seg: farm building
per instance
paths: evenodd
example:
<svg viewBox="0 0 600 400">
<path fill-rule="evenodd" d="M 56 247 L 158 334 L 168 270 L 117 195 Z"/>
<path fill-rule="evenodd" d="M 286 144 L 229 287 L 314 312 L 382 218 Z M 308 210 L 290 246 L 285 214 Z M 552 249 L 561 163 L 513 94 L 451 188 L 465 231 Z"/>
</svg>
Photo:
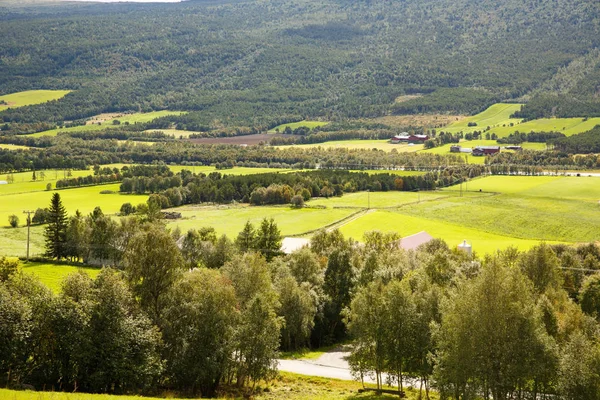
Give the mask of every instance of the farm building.
<svg viewBox="0 0 600 400">
<path fill-rule="evenodd" d="M 510 150 L 522 150 L 522 147 L 520 146 L 512 145 L 510 146 L 505 146 L 505 149 Z"/>
<path fill-rule="evenodd" d="M 433 240 L 433 237 L 425 231 L 421 231 L 421 232 L 402 238 L 398 242 L 398 247 L 407 250 L 414 250 L 421 245 L 425 244 Z"/>
<path fill-rule="evenodd" d="M 472 152 L 473 156 L 481 156 L 493 154 L 501 152 L 500 151 L 500 146 L 479 146 L 474 148 Z"/>
<path fill-rule="evenodd" d="M 403 143 L 422 143 L 429 139 L 430 138 L 426 135 L 412 135 L 405 132 L 402 133 L 398 135 L 396 135 L 390 139 L 390 142 L 394 144 Z"/>
<path fill-rule="evenodd" d="M 290 254 L 306 246 L 310 246 L 310 240 L 302 238 L 285 237 L 282 241 L 281 251 L 286 254 Z"/>
<path fill-rule="evenodd" d="M 470 148 L 466 148 L 462 147 L 459 145 L 452 145 L 450 148 L 450 152 L 455 153 L 472 153 L 472 149 Z"/>
</svg>

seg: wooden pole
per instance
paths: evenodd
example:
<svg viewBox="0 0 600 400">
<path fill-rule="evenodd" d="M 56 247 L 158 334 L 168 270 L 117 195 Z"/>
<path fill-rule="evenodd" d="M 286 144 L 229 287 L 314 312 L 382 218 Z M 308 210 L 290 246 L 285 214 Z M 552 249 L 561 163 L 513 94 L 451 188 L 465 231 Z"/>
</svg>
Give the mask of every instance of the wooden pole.
<svg viewBox="0 0 600 400">
<path fill-rule="evenodd" d="M 35 211 L 23 211 L 24 214 L 27 214 L 27 251 L 26 256 L 27 262 L 29 262 L 30 246 L 30 231 L 31 219 L 30 214 Z"/>
</svg>

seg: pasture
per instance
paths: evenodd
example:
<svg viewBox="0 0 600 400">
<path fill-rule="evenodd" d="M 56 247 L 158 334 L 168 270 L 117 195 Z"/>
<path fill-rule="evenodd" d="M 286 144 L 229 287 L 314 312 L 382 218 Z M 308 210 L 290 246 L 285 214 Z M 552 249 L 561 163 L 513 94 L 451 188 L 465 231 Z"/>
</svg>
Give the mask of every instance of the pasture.
<svg viewBox="0 0 600 400">
<path fill-rule="evenodd" d="M 20 266 L 21 271 L 37 276 L 43 284 L 44 284 L 55 293 L 60 292 L 63 279 L 67 276 L 81 270 L 88 274 L 91 278 L 95 278 L 100 272 L 101 268 L 86 267 L 49 263 L 30 262 L 26 263 L 22 262 Z"/>
<path fill-rule="evenodd" d="M 224 234 L 233 240 L 242 229 L 246 222 L 250 220 L 257 228 L 263 218 L 274 218 L 283 236 L 300 235 L 333 224 L 349 216 L 357 211 L 352 209 L 326 209 L 312 208 L 294 209 L 288 206 L 259 206 L 237 205 L 223 205 L 219 206 L 183 206 L 172 210 L 181 212 L 183 219 L 169 222 L 168 226 L 173 229 L 179 227 L 183 233 L 191 229 L 210 226 L 214 227 L 218 235 Z"/>
<path fill-rule="evenodd" d="M 282 124 L 277 126 L 269 131 L 269 133 L 282 132 L 288 127 L 293 130 L 302 127 L 306 127 L 312 130 L 314 128 L 327 125 L 330 122 L 316 121 L 310 121 L 304 120 L 304 121 Z"/>
<path fill-rule="evenodd" d="M 0 190 L 12 190 L 13 192 L 0 193 L 0 255 L 21 256 L 26 255 L 26 241 L 27 237 L 26 216 L 22 211 L 27 210 L 34 211 L 38 208 L 48 207 L 53 191 L 46 191 L 42 189 L 49 182 L 24 182 L 17 184 L 1 185 Z M 119 183 L 66 189 L 57 191 L 61 196 L 62 201 L 69 215 L 73 215 L 77 209 L 85 215 L 91 212 L 96 206 L 100 206 L 105 214 L 116 214 L 123 203 L 129 202 L 135 205 L 147 201 L 147 195 L 123 195 L 118 193 Z M 43 226 L 31 226 L 31 255 L 38 255 L 44 252 Z M 19 228 L 10 228 L 8 224 L 8 216 L 13 214 L 17 215 L 20 221 Z M 99 194 L 107 190 L 115 192 L 110 194 Z"/>
<path fill-rule="evenodd" d="M 10 144 L 0 144 L 0 149 L 15 150 L 26 150 L 30 148 L 31 147 L 26 146 Z"/>
<path fill-rule="evenodd" d="M 1 101 L 7 104 L 0 104 L 0 112 L 6 109 L 11 108 L 23 107 L 23 106 L 39 104 L 54 100 L 58 100 L 72 91 L 69 90 L 32 90 L 28 91 L 18 92 L 0 96 L 0 101 Z"/>
<path fill-rule="evenodd" d="M 475 250 L 481 253 L 490 253 L 510 245 L 525 249 L 540 241 L 574 243 L 597 241 L 600 237 L 596 227 L 600 224 L 600 178 L 590 177 L 558 177 L 492 176 L 473 180 L 465 185 L 462 198 L 456 186 L 436 192 L 438 196 L 417 204 L 413 202 L 394 210 L 381 208 L 348 222 L 340 228 L 344 234 L 361 241 L 364 231 L 375 229 L 386 231 L 394 230 L 405 236 L 425 230 L 435 237 L 445 239 L 451 247 L 465 239 L 472 242 Z M 378 200 L 372 200 L 379 194 L 371 193 L 371 203 L 376 205 Z M 360 198 L 360 205 L 364 204 L 365 198 Z M 439 196 L 448 193 L 449 197 Z"/>
<path fill-rule="evenodd" d="M 132 124 L 149 122 L 157 118 L 173 115 L 180 115 L 185 112 L 164 110 L 155 112 L 113 115 L 108 120 L 106 115 L 102 115 L 91 117 L 88 124 L 80 126 L 58 128 L 27 135 L 32 137 L 51 136 L 56 136 L 60 132 L 84 132 L 97 131 L 105 129 L 111 129 L 118 128 L 122 125 L 113 125 L 112 120 L 118 120 L 122 124 Z"/>
<path fill-rule="evenodd" d="M 557 131 L 569 136 L 590 130 L 600 123 L 600 118 L 550 118 L 540 119 L 524 122 L 520 119 L 510 118 L 513 113 L 520 110 L 521 104 L 511 104 L 497 103 L 477 115 L 466 118 L 439 129 L 441 131 L 456 133 L 460 132 L 467 133 L 483 130 L 490 126 L 489 134 L 495 133 L 499 137 L 504 137 L 516 131 L 527 133 L 533 131 Z M 469 123 L 476 123 L 476 126 L 468 126 Z"/>
</svg>

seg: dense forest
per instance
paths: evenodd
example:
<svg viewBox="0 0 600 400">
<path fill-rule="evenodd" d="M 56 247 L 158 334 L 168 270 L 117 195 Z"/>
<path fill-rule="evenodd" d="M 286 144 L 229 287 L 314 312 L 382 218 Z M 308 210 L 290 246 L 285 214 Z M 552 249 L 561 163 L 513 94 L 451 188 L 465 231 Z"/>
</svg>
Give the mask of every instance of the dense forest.
<svg viewBox="0 0 600 400">
<path fill-rule="evenodd" d="M 6 123 L 62 123 L 105 112 L 171 109 L 193 111 L 175 121 L 183 129 L 209 130 L 236 126 L 264 130 L 282 122 L 311 117 L 334 119 L 432 111 L 473 113 L 500 99 L 514 99 L 529 93 L 554 77 L 558 71 L 599 46 L 598 2 L 591 0 L 554 0 L 527 2 L 512 0 L 485 2 L 472 0 L 424 2 L 415 0 L 366 2 L 340 1 L 277 1 L 267 2 L 226 2 L 198 1 L 158 5 L 86 5 L 25 8 L 0 8 L 0 94 L 38 88 L 75 90 L 62 99 L 45 104 L 4 111 L 0 116 Z M 424 95 L 396 105 L 394 99 L 407 93 Z M 586 90 L 586 100 L 595 90 L 592 83 Z M 590 71 L 582 85 L 595 73 Z"/>
</svg>

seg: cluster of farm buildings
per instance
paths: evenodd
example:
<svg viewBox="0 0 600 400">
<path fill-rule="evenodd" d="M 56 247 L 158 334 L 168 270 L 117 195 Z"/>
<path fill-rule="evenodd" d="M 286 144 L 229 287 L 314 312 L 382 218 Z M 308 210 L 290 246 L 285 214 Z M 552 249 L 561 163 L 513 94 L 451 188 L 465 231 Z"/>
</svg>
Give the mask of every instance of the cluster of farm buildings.
<svg viewBox="0 0 600 400">
<path fill-rule="evenodd" d="M 449 152 L 458 153 L 469 153 L 475 156 L 482 156 L 494 154 L 500 152 L 501 148 L 500 146 L 477 146 L 473 148 L 464 148 L 459 145 L 452 145 Z M 409 134 L 407 131 L 394 136 L 390 139 L 390 143 L 395 144 L 421 144 L 428 140 L 430 136 L 422 134 Z M 510 150 L 522 150 L 521 146 L 506 146 L 505 149 Z"/>
</svg>

